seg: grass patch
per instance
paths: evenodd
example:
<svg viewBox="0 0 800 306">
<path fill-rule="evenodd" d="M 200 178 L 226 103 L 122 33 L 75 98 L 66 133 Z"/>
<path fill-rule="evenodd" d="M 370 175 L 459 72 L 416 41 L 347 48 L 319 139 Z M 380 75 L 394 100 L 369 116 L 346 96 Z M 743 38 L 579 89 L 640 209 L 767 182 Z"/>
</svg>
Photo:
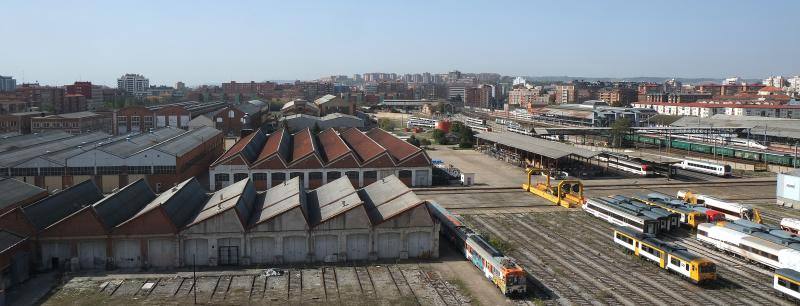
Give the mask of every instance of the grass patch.
<svg viewBox="0 0 800 306">
<path fill-rule="evenodd" d="M 480 302 L 473 297 L 472 293 L 466 285 L 461 279 L 448 279 L 447 281 L 457 288 L 460 293 L 467 299 L 469 304 L 472 305 L 480 305 Z"/>
</svg>

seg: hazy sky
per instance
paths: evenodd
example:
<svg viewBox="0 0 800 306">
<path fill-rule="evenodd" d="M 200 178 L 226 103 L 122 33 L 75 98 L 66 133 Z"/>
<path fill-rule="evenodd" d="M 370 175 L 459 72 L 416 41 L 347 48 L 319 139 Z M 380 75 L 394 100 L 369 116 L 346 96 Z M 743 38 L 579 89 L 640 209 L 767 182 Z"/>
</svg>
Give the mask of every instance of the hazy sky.
<svg viewBox="0 0 800 306">
<path fill-rule="evenodd" d="M 771 74 L 800 75 L 800 33 L 797 18 L 800 0 L 776 1 L 717 0 L 629 1 L 594 0 L 578 1 L 276 1 L 61 1 L 3 0 L 0 4 L 0 19 L 3 29 L 0 40 L 0 75 L 14 75 L 19 81 L 64 84 L 79 80 L 111 85 L 123 73 L 142 73 L 154 84 L 172 84 L 179 80 L 191 85 L 235 80 L 312 79 L 327 75 L 372 72 L 444 72 L 454 69 L 470 72 L 496 72 L 506 75 L 616 77 L 651 76 L 709 77 L 738 76 L 757 79 Z"/>
</svg>

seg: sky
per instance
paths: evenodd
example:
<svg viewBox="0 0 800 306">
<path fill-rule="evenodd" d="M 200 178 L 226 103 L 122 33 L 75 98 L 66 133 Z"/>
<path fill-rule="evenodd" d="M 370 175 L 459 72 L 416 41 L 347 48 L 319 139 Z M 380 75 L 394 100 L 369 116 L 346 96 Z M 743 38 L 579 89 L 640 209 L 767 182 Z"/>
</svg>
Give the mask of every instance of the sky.
<svg viewBox="0 0 800 306">
<path fill-rule="evenodd" d="M 138 73 L 150 78 L 150 83 L 172 85 L 179 80 L 191 85 L 220 83 L 230 81 L 315 79 L 325 76 L 372 72 L 441 73 L 456 69 L 465 72 L 496 72 L 504 75 L 608 77 L 728 77 L 761 78 L 771 75 L 800 75 L 800 42 L 796 15 L 800 10 L 800 0 L 756 0 L 719 1 L 715 0 L 631 1 L 616 0 L 532 1 L 264 1 L 145 0 L 133 1 L 66 1 L 4 0 L 0 4 L 0 17 L 4 29 L 0 46 L 0 75 L 13 75 L 19 83 L 36 81 L 51 85 L 70 84 L 78 79 L 112 86 L 123 73 Z"/>
</svg>

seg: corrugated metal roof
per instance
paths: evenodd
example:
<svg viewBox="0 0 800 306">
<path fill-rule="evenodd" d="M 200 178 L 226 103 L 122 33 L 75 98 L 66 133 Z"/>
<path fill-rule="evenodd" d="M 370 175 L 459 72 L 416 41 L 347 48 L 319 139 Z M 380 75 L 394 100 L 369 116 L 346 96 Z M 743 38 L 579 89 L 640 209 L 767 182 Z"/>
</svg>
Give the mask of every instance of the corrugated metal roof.
<svg viewBox="0 0 800 306">
<path fill-rule="evenodd" d="M 13 247 L 21 242 L 25 241 L 27 238 L 8 231 L 0 229 L 0 253 L 4 252 L 10 248 Z"/>
<path fill-rule="evenodd" d="M 403 212 L 425 203 L 401 181 L 393 175 L 391 175 L 367 186 L 360 190 L 359 193 L 364 201 L 368 213 L 373 224 L 379 224 Z"/>
<path fill-rule="evenodd" d="M 126 186 L 114 193 L 106 196 L 92 205 L 98 217 L 108 229 L 112 228 L 129 219 L 145 207 L 145 206 L 156 198 L 156 194 L 152 191 L 147 183 L 144 179 L 140 179 Z"/>
<path fill-rule="evenodd" d="M 555 159 L 563 158 L 570 155 L 574 155 L 586 158 L 591 158 L 601 153 L 575 147 L 567 144 L 510 132 L 484 132 L 476 135 L 477 138 L 500 144 Z"/>
<path fill-rule="evenodd" d="M 85 134 L 67 138 L 56 141 L 49 142 L 20 149 L 8 151 L 0 154 L 0 166 L 5 167 L 11 167 L 42 155 L 49 154 L 49 153 L 76 147 L 82 145 L 107 139 L 111 137 L 111 135 L 100 132 L 94 132 L 96 133 Z"/>
<path fill-rule="evenodd" d="M 47 193 L 45 189 L 10 178 L 0 178 L 0 201 L 0 210 L 12 205 L 16 204 L 31 198 L 40 196 Z"/>
<path fill-rule="evenodd" d="M 100 150 L 119 157 L 126 158 L 153 146 L 172 138 L 188 132 L 184 130 L 172 127 L 166 127 L 147 133 L 142 133 L 111 144 L 106 145 L 98 149 Z"/>
<path fill-rule="evenodd" d="M 272 187 L 265 192 L 263 200 L 256 205 L 251 224 L 255 225 L 270 219 L 294 208 L 304 205 L 306 196 L 303 186 L 300 183 L 299 177 L 295 177 L 281 184 Z"/>
<path fill-rule="evenodd" d="M 87 180 L 64 190 L 23 208 L 23 212 L 32 224 L 39 230 L 43 229 L 52 224 L 82 208 L 92 204 L 102 199 L 102 192 L 93 181 Z"/>
<path fill-rule="evenodd" d="M 63 131 L 49 131 L 47 132 L 15 136 L 4 138 L 0 138 L 0 152 L 3 152 L 11 150 L 15 150 L 48 142 L 55 141 L 71 137 L 74 136 Z"/>
<path fill-rule="evenodd" d="M 211 127 L 204 126 L 196 129 L 191 130 L 187 133 L 181 135 L 160 144 L 157 148 L 160 151 L 176 156 L 182 156 L 200 145 L 204 142 L 222 133 L 221 131 Z"/>
<path fill-rule="evenodd" d="M 118 225 L 119 226 L 139 217 L 159 207 L 163 208 L 168 218 L 172 221 L 176 228 L 182 228 L 202 207 L 208 196 L 206 192 L 195 178 L 191 178 L 158 195 L 155 199 L 148 204 L 134 216 Z"/>
<path fill-rule="evenodd" d="M 240 222 L 246 222 L 249 217 L 249 213 L 256 197 L 256 193 L 251 180 L 247 179 L 235 183 L 219 190 L 212 194 L 208 200 L 203 206 L 201 210 L 193 218 L 189 220 L 186 226 L 191 226 L 197 224 L 222 213 L 232 208 L 236 208 L 243 219 L 240 219 Z M 246 224 L 241 224 L 245 228 Z"/>
<path fill-rule="evenodd" d="M 349 210 L 357 207 L 363 203 L 349 179 L 345 176 L 328 183 L 308 193 L 307 199 L 307 203 L 309 222 L 313 227 Z"/>
</svg>

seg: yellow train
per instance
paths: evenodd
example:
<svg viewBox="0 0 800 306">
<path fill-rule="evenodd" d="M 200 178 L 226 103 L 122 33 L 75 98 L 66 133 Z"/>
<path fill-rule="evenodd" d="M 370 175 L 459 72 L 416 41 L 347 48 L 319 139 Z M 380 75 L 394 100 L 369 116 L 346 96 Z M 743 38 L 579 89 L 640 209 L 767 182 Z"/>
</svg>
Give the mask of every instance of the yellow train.
<svg viewBox="0 0 800 306">
<path fill-rule="evenodd" d="M 615 244 L 622 246 L 626 251 L 633 254 L 642 259 L 656 263 L 661 268 L 676 273 L 688 279 L 695 284 L 701 284 L 711 282 L 716 280 L 716 267 L 715 263 L 707 259 L 688 252 L 686 249 L 634 231 L 627 228 L 618 227 L 614 231 L 613 239 Z"/>
</svg>

